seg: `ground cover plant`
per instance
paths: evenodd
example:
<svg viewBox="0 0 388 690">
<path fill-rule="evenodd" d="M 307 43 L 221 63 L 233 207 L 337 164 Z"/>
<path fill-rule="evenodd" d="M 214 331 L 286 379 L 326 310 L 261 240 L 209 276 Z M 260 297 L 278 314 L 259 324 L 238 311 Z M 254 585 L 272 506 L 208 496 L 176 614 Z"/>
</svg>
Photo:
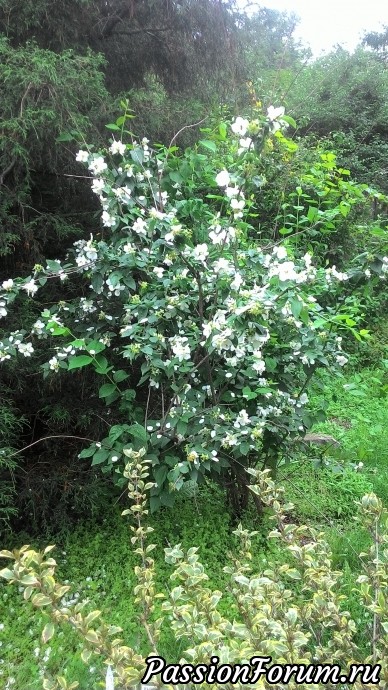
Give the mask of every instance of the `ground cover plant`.
<svg viewBox="0 0 388 690">
<path fill-rule="evenodd" d="M 5 580 L 19 582 L 19 588 L 32 603 L 51 617 L 52 622 L 45 625 L 42 637 L 48 647 L 36 642 L 34 670 L 45 676 L 44 687 L 73 687 L 66 677 L 72 669 L 81 681 L 80 687 L 89 687 L 95 675 L 105 675 L 102 659 L 115 665 L 118 675 L 116 687 L 129 687 L 143 671 L 144 660 L 126 647 L 112 645 L 104 625 L 95 627 L 100 615 L 90 611 L 96 598 L 100 601 L 107 589 L 108 601 L 106 606 L 112 626 L 124 619 L 124 626 L 140 652 L 151 645 L 150 651 L 155 652 L 155 643 L 172 662 L 182 657 L 191 662 L 205 661 L 210 654 L 217 654 L 223 663 L 240 661 L 254 654 L 270 654 L 278 661 L 337 660 L 343 668 L 360 657 L 367 661 L 384 660 L 385 633 L 384 589 L 386 585 L 385 536 L 375 529 L 383 516 L 382 505 L 373 493 L 362 498 L 365 526 L 371 528 L 368 548 L 372 543 L 373 569 L 361 568 L 361 576 L 351 584 L 359 591 L 355 611 L 361 617 L 354 623 L 346 610 L 350 599 L 343 595 L 347 582 L 332 567 L 330 548 L 318 531 L 289 521 L 298 513 L 291 504 L 282 504 L 282 494 L 265 473 L 257 476 L 253 487 L 272 511 L 278 529 L 272 532 L 272 537 L 281 542 L 274 552 L 266 550 L 262 533 L 259 557 L 257 534 L 237 527 L 234 555 L 229 554 L 222 579 L 217 581 L 227 592 L 226 601 L 220 607 L 221 591 L 212 589 L 194 549 L 182 550 L 181 546 L 165 548 L 166 562 L 176 567 L 171 583 L 181 583 L 162 597 L 162 608 L 155 605 L 154 564 L 146 536 L 153 528 L 141 528 L 142 519 L 146 516 L 146 498 L 143 494 L 147 472 L 144 460 L 135 465 L 133 461 L 134 451 L 129 450 L 132 460 L 128 465 L 129 491 L 134 503 L 130 512 L 135 520 L 132 542 L 143 565 L 135 569 L 135 601 L 128 594 L 124 573 L 117 570 L 122 558 L 105 569 L 106 553 L 97 579 L 87 576 L 81 589 L 70 596 L 67 586 L 56 585 L 53 578 L 55 563 L 47 549 L 42 561 L 35 551 L 3 552 L 11 565 L 1 572 Z M 76 662 L 62 661 L 61 670 L 66 669 L 57 686 L 52 678 L 60 655 L 68 649 L 78 649 L 87 665 L 97 658 L 82 675 Z M 74 635 L 53 637 L 55 628 L 61 622 L 68 622 L 79 631 L 83 642 L 77 645 Z M 167 616 L 167 640 L 159 636 L 162 619 Z M 137 634 L 139 615 L 148 634 Z M 226 545 L 217 544 L 208 554 L 214 557 Z M 32 623 L 29 633 L 34 636 L 43 628 Z M 96 540 L 88 550 L 91 558 L 98 544 Z M 129 612 L 123 602 L 128 602 L 133 619 L 128 627 Z M 120 632 L 120 627 L 110 627 L 109 632 L 114 635 Z M 56 655 L 50 660 L 51 645 L 55 645 Z M 357 682 L 351 687 L 364 688 L 366 684 Z M 12 675 L 8 688 L 18 682 Z M 113 678 L 108 671 L 107 688 Z M 254 687 L 272 687 L 265 682 Z M 317 687 L 335 687 L 325 682 Z M 198 538 L 197 525 L 191 528 Z M 123 541 L 120 532 L 117 547 Z M 280 687 L 294 687 L 292 682 Z M 216 517 L 215 528 L 221 526 Z M 326 627 L 327 636 L 320 637 Z M 209 533 L 209 518 L 205 524 Z M 232 611 L 234 622 L 228 619 Z M 141 460 L 142 452 L 135 454 Z M 341 688 L 350 687 L 342 682 Z M 308 687 L 299 683 L 296 687 Z"/>
</svg>

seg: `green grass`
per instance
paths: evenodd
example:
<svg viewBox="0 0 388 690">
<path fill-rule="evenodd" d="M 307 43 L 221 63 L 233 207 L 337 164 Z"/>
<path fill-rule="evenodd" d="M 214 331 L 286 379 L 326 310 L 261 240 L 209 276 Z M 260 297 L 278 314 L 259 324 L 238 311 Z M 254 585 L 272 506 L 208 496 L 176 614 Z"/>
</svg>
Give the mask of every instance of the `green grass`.
<svg viewBox="0 0 388 690">
<path fill-rule="evenodd" d="M 340 441 L 340 448 L 311 448 L 307 454 L 284 464 L 278 473 L 286 488 L 286 497 L 295 504 L 295 521 L 312 524 L 325 532 L 333 551 L 334 566 L 343 570 L 343 590 L 347 597 L 347 604 L 360 629 L 367 630 L 365 615 L 353 590 L 360 565 L 358 553 L 367 547 L 368 537 L 354 521 L 354 501 L 372 489 L 388 503 L 388 412 L 386 392 L 381 372 L 364 371 L 344 379 L 324 380 L 322 389 L 317 389 L 311 401 L 312 408 L 319 409 L 325 400 L 328 404 L 328 421 L 316 427 L 317 431 L 330 434 Z M 89 607 L 102 610 L 108 621 L 122 626 L 126 643 L 145 649 L 145 639 L 140 629 L 132 595 L 136 557 L 131 550 L 128 525 L 118 506 L 113 506 L 103 523 L 97 526 L 91 521 L 78 525 L 57 548 L 58 578 L 72 583 L 72 594 L 79 600 L 89 599 Z M 62 630 L 44 648 L 39 639 L 44 622 L 23 601 L 17 589 L 0 584 L 0 659 L 0 686 L 6 690 L 40 690 L 42 669 L 52 674 L 61 673 L 79 681 L 81 690 L 96 690 L 102 686 L 103 670 L 97 662 L 85 667 L 79 658 L 80 642 L 72 631 Z M 230 615 L 230 600 L 227 592 L 228 580 L 222 569 L 228 560 L 228 552 L 236 546 L 224 493 L 217 486 L 203 486 L 195 500 L 179 500 L 175 510 L 165 510 L 153 516 L 150 521 L 155 530 L 152 540 L 158 547 L 156 551 L 158 586 L 164 592 L 168 591 L 171 567 L 165 564 L 163 548 L 180 542 L 185 547 L 198 546 L 201 560 L 209 576 L 209 586 L 225 592 L 221 610 Z M 265 558 L 281 563 L 288 557 L 273 540 L 266 540 L 269 523 L 268 516 L 260 523 L 251 505 L 244 519 L 244 524 L 250 529 L 259 530 L 253 544 L 254 566 L 259 570 Z M 179 659 L 181 650 L 167 630 L 162 634 L 161 649 L 170 662 Z M 20 537 L 14 537 L 14 546 L 21 545 Z M 47 647 L 52 650 L 47 658 Z M 32 542 L 34 548 L 42 545 Z"/>
</svg>

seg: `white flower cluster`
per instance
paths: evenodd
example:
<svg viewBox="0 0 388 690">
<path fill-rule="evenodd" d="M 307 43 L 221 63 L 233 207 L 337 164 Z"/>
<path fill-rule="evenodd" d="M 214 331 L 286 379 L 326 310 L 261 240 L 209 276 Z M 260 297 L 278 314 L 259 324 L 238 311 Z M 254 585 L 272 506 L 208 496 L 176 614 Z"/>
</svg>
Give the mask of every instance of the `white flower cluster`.
<svg viewBox="0 0 388 690">
<path fill-rule="evenodd" d="M 227 245 L 234 241 L 236 237 L 236 230 L 232 226 L 224 227 L 218 224 L 210 226 L 209 238 L 213 245 Z"/>
<path fill-rule="evenodd" d="M 119 154 L 122 156 L 125 154 L 126 150 L 126 146 L 123 142 L 119 141 L 117 141 L 114 139 L 109 149 L 112 154 L 114 155 Z"/>
<path fill-rule="evenodd" d="M 329 283 L 330 283 L 333 277 L 339 281 L 345 281 L 349 279 L 349 277 L 347 273 L 338 271 L 337 270 L 335 265 L 332 266 L 326 269 L 326 278 Z"/>
<path fill-rule="evenodd" d="M 102 224 L 106 227 L 110 228 L 115 226 L 117 222 L 118 219 L 114 216 L 110 214 L 107 210 L 104 210 L 101 217 L 102 220 Z"/>
<path fill-rule="evenodd" d="M 190 348 L 187 337 L 175 336 L 168 339 L 170 343 L 173 354 L 178 360 L 180 362 L 185 360 L 189 360 L 191 355 Z"/>
<path fill-rule="evenodd" d="M 10 334 L 6 341 L 7 344 L 0 342 L 0 362 L 2 362 L 11 359 L 11 354 L 14 352 L 18 352 L 25 357 L 29 357 L 34 353 L 34 349 L 31 343 L 27 342 L 28 343 L 23 342 L 23 334 L 19 332 L 15 332 Z"/>
<path fill-rule="evenodd" d="M 89 269 L 91 264 L 95 263 L 98 257 L 98 253 L 96 248 L 93 243 L 93 234 L 88 241 L 84 240 L 79 240 L 75 242 L 73 246 L 76 248 L 76 262 L 77 266 L 85 270 Z"/>
<path fill-rule="evenodd" d="M 298 285 L 313 280 L 316 276 L 316 269 L 311 264 L 311 256 L 307 253 L 303 258 L 306 268 L 305 270 L 297 270 L 294 262 L 291 260 L 283 261 L 288 258 L 287 249 L 283 246 L 278 246 L 273 249 L 272 256 L 267 260 L 268 266 L 268 277 L 277 276 L 281 282 L 291 281 Z"/>
<path fill-rule="evenodd" d="M 107 164 L 103 156 L 93 156 L 90 162 L 89 163 L 89 170 L 96 176 L 100 175 L 103 172 L 108 168 Z M 76 158 L 76 160 L 80 160 L 78 159 Z"/>
<path fill-rule="evenodd" d="M 270 128 L 272 132 L 276 132 L 282 128 L 285 128 L 289 125 L 282 119 L 285 114 L 285 108 L 281 107 L 275 108 L 274 106 L 270 106 L 267 110 L 267 116 L 270 124 Z"/>
</svg>

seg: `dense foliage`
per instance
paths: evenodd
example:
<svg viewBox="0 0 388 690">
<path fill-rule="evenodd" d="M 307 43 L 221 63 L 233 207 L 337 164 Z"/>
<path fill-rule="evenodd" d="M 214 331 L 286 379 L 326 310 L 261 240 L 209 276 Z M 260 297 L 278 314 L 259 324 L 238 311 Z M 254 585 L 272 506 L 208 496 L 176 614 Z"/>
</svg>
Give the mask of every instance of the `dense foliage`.
<svg viewBox="0 0 388 690">
<path fill-rule="evenodd" d="M 152 451 L 154 488 L 151 492 L 151 509 L 172 504 L 176 490 L 192 491 L 206 473 L 219 477 L 227 484 L 236 513 L 247 504 L 246 469 L 260 465 L 274 468 L 294 438 L 303 436 L 314 420 L 307 410 L 309 382 L 317 368 L 347 364 L 341 348 L 342 329 L 349 328 L 359 338 L 368 331 L 356 331 L 357 305 L 352 291 L 338 299 L 338 286 L 354 278 L 371 276 L 371 269 L 362 270 L 362 263 L 348 273 L 332 268 L 316 268 L 302 244 L 314 247 L 315 237 L 336 230 L 336 217 L 345 218 L 353 205 L 363 203 L 365 189 L 342 179 L 333 157 L 322 154 L 323 164 L 301 178 L 301 184 L 283 206 L 283 225 L 278 232 L 289 239 L 272 242 L 255 238 L 256 198 L 264 185 L 263 168 L 269 166 L 274 147 L 287 154 L 296 147 L 281 132 L 292 124 L 282 108 L 272 108 L 250 120 L 239 117 L 232 123 L 230 138 L 227 123 L 221 122 L 209 138 L 178 156 L 173 148 L 152 150 L 147 139 L 126 143 L 114 137 L 109 148 L 110 166 L 102 153 L 80 150 L 76 160 L 86 163 L 93 177 L 92 188 L 101 201 L 104 233 L 101 239 L 77 240 L 64 261 L 48 260 L 45 269 L 38 264 L 29 278 L 2 282 L 3 316 L 21 292 L 33 296 L 53 281 L 74 283 L 59 301 L 44 309 L 30 330 L 16 330 L 1 342 L 0 357 L 4 363 L 16 356 L 33 357 L 39 341 L 56 338 L 61 340 L 42 367 L 46 377 L 89 368 L 104 380 L 97 393 L 110 408 L 110 432 L 79 455 L 122 479 L 123 450 L 130 438 L 135 449 L 146 444 Z M 132 136 L 125 128 L 132 117 L 125 114 L 109 127 L 122 136 Z M 381 259 L 373 269 L 384 278 L 387 259 Z M 328 174 L 333 181 L 322 198 L 318 192 L 328 185 Z"/>
<path fill-rule="evenodd" d="M 206 664 L 213 663 L 219 685 L 237 671 L 232 687 L 272 688 L 275 681 L 278 688 L 310 688 L 312 680 L 317 687 L 333 687 L 363 689 L 367 684 L 387 683 L 387 605 L 384 593 L 388 585 L 386 520 L 381 502 L 374 494 L 366 494 L 360 502 L 361 520 L 369 530 L 373 540 L 369 554 L 362 554 L 363 569 L 357 581 L 358 594 L 367 614 L 373 615 L 373 632 L 366 650 L 360 650 L 356 641 L 357 628 L 338 590 L 341 574 L 333 569 L 332 554 L 323 536 L 313 529 L 292 523 L 293 504 L 284 504 L 283 493 L 268 476 L 268 471 L 261 473 L 252 470 L 253 482 L 250 488 L 273 512 L 274 527 L 269 536 L 281 541 L 292 560 L 279 567 L 269 562 L 258 574 L 252 573 L 252 533 L 239 526 L 236 532 L 240 545 L 238 554 L 230 557 L 225 573 L 229 576 L 232 605 L 226 616 L 219 609 L 224 593 L 208 588 L 208 578 L 195 548 L 183 551 L 180 544 L 165 549 L 166 559 L 174 568 L 171 578 L 172 587 L 167 596 L 156 588 L 154 559 L 151 554 L 155 547 L 147 541 L 153 529 L 144 523 L 147 516 L 148 463 L 145 448 L 135 451 L 129 446 L 124 453 L 129 460 L 124 471 L 132 506 L 123 513 L 131 515 L 134 521 L 131 540 L 140 562 L 135 571 L 134 599 L 139 611 L 139 621 L 147 634 L 146 653 L 121 643 L 121 628 L 103 621 L 100 610 L 88 611 L 87 602 L 69 599 L 70 588 L 55 579 L 56 562 L 52 557 L 52 545 L 39 553 L 25 546 L 15 552 L 3 551 L 0 555 L 10 563 L 0 574 L 9 583 L 18 584 L 24 596 L 36 609 L 44 611 L 47 622 L 42 632 L 43 645 L 51 640 L 59 626 L 64 624 L 73 627 L 81 638 L 83 663 L 101 658 L 108 667 L 106 674 L 106 690 L 128 689 L 142 680 L 156 687 L 182 682 L 187 688 L 206 687 Z M 160 662 L 159 646 L 162 629 L 167 625 L 173 632 L 177 647 L 181 644 L 180 666 Z M 62 674 L 54 679 L 44 675 L 43 690 L 73 690 L 80 685 Z M 241 677 L 241 664 L 253 660 L 249 676 Z M 261 671 L 253 682 L 252 671 L 256 668 L 253 658 L 261 658 Z M 194 671 L 202 668 L 202 677 L 195 682 Z M 156 607 L 157 600 L 162 599 L 161 610 Z"/>
</svg>

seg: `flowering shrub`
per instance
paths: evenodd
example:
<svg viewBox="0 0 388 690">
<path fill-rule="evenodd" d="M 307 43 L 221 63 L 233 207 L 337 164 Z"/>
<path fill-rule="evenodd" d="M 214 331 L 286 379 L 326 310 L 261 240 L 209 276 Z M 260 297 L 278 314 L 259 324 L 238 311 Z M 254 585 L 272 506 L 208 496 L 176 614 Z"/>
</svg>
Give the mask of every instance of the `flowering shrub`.
<svg viewBox="0 0 388 690">
<path fill-rule="evenodd" d="M 240 549 L 224 570 L 230 577 L 230 592 L 233 600 L 228 617 L 221 612 L 219 606 L 223 593 L 208 588 L 208 579 L 194 547 L 184 553 L 179 545 L 165 549 L 166 561 L 175 567 L 171 575 L 172 586 L 167 596 L 157 592 L 152 551 L 155 547 L 147 542 L 152 529 L 143 523 L 147 515 L 148 465 L 145 449 L 125 448 L 123 453 L 129 460 L 124 471 L 132 504 L 124 513 L 133 514 L 132 541 L 141 562 L 135 571 L 137 583 L 134 589 L 135 600 L 139 608 L 139 621 L 148 635 L 148 656 L 122 643 L 119 627 L 105 623 L 99 610 L 88 611 L 87 602 L 69 602 L 66 597 L 70 587 L 55 580 L 56 561 L 51 557 L 52 545 L 38 553 L 26 546 L 18 550 L 0 552 L 1 557 L 8 559 L 9 565 L 0 571 L 0 577 L 19 586 L 26 601 L 44 612 L 47 620 L 42 633 L 42 641 L 47 644 L 60 624 L 67 624 L 77 631 L 82 641 L 82 660 L 87 664 L 99 657 L 107 664 L 106 690 L 126 690 L 138 686 L 150 663 L 149 656 L 160 657 L 159 640 L 162 626 L 167 625 L 172 630 L 182 655 L 179 670 L 175 660 L 167 660 L 166 676 L 152 676 L 151 687 L 164 687 L 179 683 L 178 676 L 183 671 L 213 661 L 225 678 L 229 664 L 238 670 L 238 664 L 246 664 L 254 657 L 267 658 L 267 668 L 271 662 L 279 680 L 280 665 L 288 664 L 289 674 L 285 683 L 275 681 L 263 674 L 254 683 L 241 678 L 233 684 L 235 688 L 254 687 L 260 690 L 271 688 L 294 690 L 311 687 L 312 681 L 305 675 L 317 668 L 320 675 L 314 687 L 362 690 L 367 687 L 388 687 L 388 608 L 385 594 L 388 586 L 388 542 L 386 517 L 380 500 L 373 494 L 365 495 L 360 503 L 361 520 L 370 532 L 372 543 L 369 556 L 362 554 L 362 573 L 358 579 L 358 592 L 367 614 L 360 624 L 371 628 L 368 649 L 361 652 L 357 644 L 357 626 L 346 609 L 341 591 L 341 573 L 334 571 L 330 549 L 323 536 L 313 529 L 291 523 L 293 505 L 284 503 L 283 492 L 269 476 L 269 471 L 251 471 L 253 484 L 251 488 L 272 511 L 275 525 L 269 536 L 281 542 L 288 554 L 287 562 L 280 566 L 269 563 L 261 573 L 251 573 L 251 533 L 239 526 L 235 533 L 239 537 Z M 61 675 L 57 679 L 46 677 L 43 682 L 44 690 L 74 690 L 79 684 Z M 205 681 L 191 682 L 187 679 L 181 682 L 189 689 L 209 686 Z M 161 599 L 161 609 L 154 606 Z"/>
<path fill-rule="evenodd" d="M 271 147 L 288 145 L 284 132 L 292 122 L 281 108 L 273 108 L 251 120 L 239 117 L 231 124 L 231 136 L 222 122 L 212 139 L 201 140 L 197 147 L 177 156 L 175 147 L 152 149 L 146 139 L 125 144 L 122 140 L 127 115 L 109 127 L 122 137 L 113 139 L 108 152 L 78 151 L 77 160 L 87 165 L 92 177 L 92 188 L 101 201 L 103 233 L 76 242 L 64 261 L 50 260 L 26 279 L 3 281 L 0 305 L 2 317 L 21 290 L 32 296 L 51 280 L 68 281 L 75 273 L 81 277 L 79 297 L 66 299 L 44 310 L 30 331 L 16 331 L 0 342 L 0 360 L 5 361 L 15 355 L 32 356 L 40 339 L 56 339 L 53 356 L 43 366 L 45 377 L 90 366 L 104 380 L 98 394 L 114 411 L 115 421 L 107 437 L 95 442 L 80 454 L 118 475 L 120 482 L 125 461 L 123 450 L 130 443 L 135 451 L 145 446 L 152 462 L 151 508 L 172 504 L 175 490 L 189 490 L 206 475 L 227 477 L 237 507 L 241 493 L 246 501 L 246 469 L 257 465 L 274 467 L 280 454 L 311 425 L 306 388 L 317 367 L 333 369 L 346 363 L 337 329 L 355 328 L 353 300 L 348 314 L 346 300 L 334 307 L 323 306 L 326 294 L 335 295 L 350 275 L 333 267 L 317 269 L 309 252 L 298 253 L 288 241 L 267 246 L 249 241 L 249 229 L 254 218 L 255 200 L 265 180 L 260 176 L 262 156 L 270 155 Z"/>
</svg>

